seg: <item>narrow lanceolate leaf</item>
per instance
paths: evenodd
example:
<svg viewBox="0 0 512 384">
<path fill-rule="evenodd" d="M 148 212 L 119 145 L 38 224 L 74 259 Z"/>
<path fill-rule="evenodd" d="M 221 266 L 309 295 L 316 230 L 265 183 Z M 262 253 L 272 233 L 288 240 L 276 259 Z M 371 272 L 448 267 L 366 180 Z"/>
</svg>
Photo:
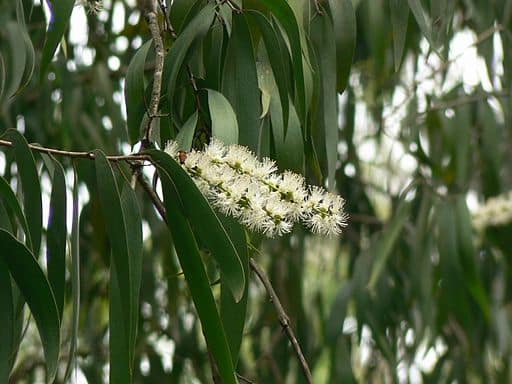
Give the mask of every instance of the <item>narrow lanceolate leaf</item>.
<svg viewBox="0 0 512 384">
<path fill-rule="evenodd" d="M 55 161 L 54 165 L 52 189 L 50 201 L 50 206 L 47 230 L 47 249 L 46 258 L 47 262 L 48 278 L 54 294 L 58 309 L 60 319 L 62 319 L 63 308 L 64 304 L 65 272 L 66 238 L 67 231 L 66 224 L 66 188 L 64 171 L 59 162 Z"/>
<path fill-rule="evenodd" d="M 163 70 L 162 91 L 162 95 L 166 95 L 168 99 L 171 116 L 173 115 L 173 101 L 176 85 L 176 81 L 184 60 L 190 48 L 195 41 L 207 33 L 213 20 L 215 13 L 215 7 L 214 3 L 208 3 L 193 19 L 187 26 L 178 36 L 166 56 Z"/>
<path fill-rule="evenodd" d="M 187 120 L 178 133 L 175 140 L 178 145 L 178 149 L 187 152 L 191 149 L 195 131 L 198 119 L 198 113 L 196 110 Z"/>
<path fill-rule="evenodd" d="M 421 4 L 421 0 L 407 0 L 410 8 L 422 33 L 432 46 L 434 46 L 432 39 L 432 35 L 430 26 L 430 22 Z"/>
<path fill-rule="evenodd" d="M 293 10 L 285 0 L 261 0 L 261 2 L 279 22 L 287 34 L 291 51 L 296 92 L 295 103 L 297 112 L 301 122 L 304 123 L 306 116 L 306 103 L 302 51 L 300 35 L 298 24 Z"/>
<path fill-rule="evenodd" d="M 194 182 L 176 161 L 164 152 L 155 150 L 149 150 L 148 154 L 156 165 L 170 176 L 176 188 L 181 201 L 184 215 L 189 220 L 192 227 L 199 238 L 211 252 L 224 276 L 227 283 L 231 290 L 236 301 L 239 301 L 243 295 L 245 288 L 245 283 L 244 270 L 240 258 L 236 249 L 217 216 L 210 206 L 208 202 L 197 188 Z"/>
<path fill-rule="evenodd" d="M 149 40 L 142 45 L 132 58 L 127 70 L 125 86 L 125 101 L 127 117 L 127 127 L 130 144 L 133 145 L 140 139 L 140 126 L 144 116 L 145 110 L 144 92 L 145 88 L 144 83 L 144 68 L 146 59 L 152 40 Z"/>
<path fill-rule="evenodd" d="M 336 63 L 337 85 L 336 87 L 338 92 L 343 92 L 347 85 L 354 53 L 356 41 L 356 22 L 355 11 L 351 0 L 329 0 L 329 5 L 332 15 L 334 36 L 336 44 Z"/>
<path fill-rule="evenodd" d="M 119 307 L 122 313 L 126 326 L 123 335 L 126 345 L 131 346 L 130 340 L 132 336 L 132 330 L 136 329 L 136 325 L 132 323 L 136 317 L 132 312 L 139 310 L 134 305 L 134 299 L 138 294 L 138 280 L 133 269 L 131 257 L 140 248 L 131 249 L 134 239 L 128 237 L 138 238 L 136 234 L 132 234 L 127 231 L 137 224 L 135 223 L 127 224 L 128 216 L 132 217 L 124 212 L 118 187 L 111 166 L 103 153 L 97 149 L 95 155 L 96 175 L 101 204 L 104 212 L 105 225 L 110 242 L 112 253 L 111 261 L 115 269 L 118 286 L 112 285 L 111 290 L 119 289 Z M 129 361 L 131 369 L 133 350 L 127 348 L 122 351 L 128 355 L 121 361 Z M 122 382 L 115 379 L 113 382 Z M 115 364 L 116 360 L 110 363 Z"/>
<path fill-rule="evenodd" d="M 185 203 L 182 199 L 182 195 L 178 193 L 179 189 L 164 168 L 158 168 L 162 184 L 165 208 L 169 218 L 168 226 L 173 236 L 174 246 L 199 317 L 208 348 L 216 364 L 222 383 L 233 384 L 237 382 L 229 348 L 224 329 L 219 315 L 204 266 L 190 222 L 184 214 L 183 207 Z"/>
<path fill-rule="evenodd" d="M 318 73 L 320 88 L 320 96 L 318 105 L 316 111 L 316 119 L 317 125 L 314 129 L 313 134 L 315 141 L 315 146 L 322 159 L 327 163 L 328 188 L 332 190 L 334 188 L 335 172 L 337 157 L 338 129 L 337 120 L 336 72 L 336 47 L 334 37 L 334 32 L 332 22 L 325 12 L 321 15 L 317 15 L 312 19 L 310 27 L 310 36 L 316 55 L 316 59 L 318 66 Z"/>
<path fill-rule="evenodd" d="M 130 263 L 131 283 L 133 287 L 132 297 L 131 295 L 133 309 L 131 313 L 129 336 L 129 352 L 133 353 L 135 349 L 138 321 L 139 319 L 138 314 L 142 268 L 142 247 L 143 243 L 142 230 L 142 220 L 138 201 L 134 191 L 126 184 L 121 192 L 121 202 L 123 213 L 125 220 L 127 241 L 129 253 L 129 257 L 128 262 Z M 133 356 L 130 356 L 130 362 L 133 362 Z"/>
<path fill-rule="evenodd" d="M 0 228 L 0 255 L 7 266 L 10 273 L 20 290 L 30 309 L 35 320 L 42 343 L 45 355 L 48 382 L 52 382 L 56 374 L 60 343 L 60 324 L 58 310 L 50 285 L 43 272 L 33 255 L 27 248 L 9 233 Z"/>
<path fill-rule="evenodd" d="M 394 60 L 395 72 L 399 69 L 402 59 L 406 38 L 409 15 L 409 8 L 406 0 L 390 0 L 391 21 L 393 33 L 393 46 Z"/>
<path fill-rule="evenodd" d="M 285 136 L 288 124 L 289 112 L 289 86 L 282 52 L 280 48 L 275 29 L 267 18 L 261 13 L 257 11 L 249 11 L 247 13 L 247 17 L 256 23 L 261 33 L 267 53 L 270 65 L 272 69 L 277 86 L 281 103 L 283 119 L 283 124 L 285 128 Z"/>
<path fill-rule="evenodd" d="M 13 96 L 19 88 L 25 71 L 26 58 L 27 52 L 25 48 L 25 42 L 22 27 L 17 23 L 10 21 L 5 24 L 6 34 L 6 39 L 9 44 L 9 54 L 6 59 L 6 77 L 7 81 L 5 87 L 5 97 L 9 98 Z"/>
<path fill-rule="evenodd" d="M 233 364 L 236 368 L 239 357 L 239 353 L 242 340 L 247 309 L 248 297 L 248 284 L 246 284 L 244 294 L 241 300 L 236 302 L 221 274 L 221 302 L 220 313 L 223 326 L 225 330 Z M 246 281 L 247 281 L 249 268 L 248 261 L 248 255 L 246 235 L 243 226 L 231 217 L 221 216 L 220 218 L 225 228 L 233 242 L 237 250 L 243 264 Z"/>
<path fill-rule="evenodd" d="M 5 90 L 6 84 L 6 68 L 4 59 L 2 54 L 0 52 L 0 100 L 1 100 Z"/>
<path fill-rule="evenodd" d="M 251 38 L 245 15 L 241 14 L 233 15 L 233 30 L 228 44 L 223 72 L 222 87 L 222 92 L 230 102 L 236 114 L 238 125 L 241 129 L 239 133 L 239 143 L 248 147 L 252 150 L 256 152 L 258 147 L 261 111 L 260 96 L 256 66 Z"/>
<path fill-rule="evenodd" d="M 11 368 L 11 360 L 15 350 L 14 341 L 14 309 L 13 304 L 11 280 L 8 267 L 3 258 L 0 257 L 0 308 L 3 308 L 0 312 L 0 320 L 2 325 L 0 328 L 0 340 L 2 340 L 2 346 L 0 349 L 0 383 L 8 383 L 9 375 Z"/>
<path fill-rule="evenodd" d="M 46 33 L 46 37 L 42 53 L 40 71 L 40 78 L 43 79 L 48 69 L 48 67 L 53 57 L 58 45 L 62 38 L 67 27 L 75 2 L 75 0 L 54 0 L 50 2 L 46 2 L 50 5 L 50 19 L 48 24 L 48 28 Z"/>
<path fill-rule="evenodd" d="M 34 158 L 26 140 L 20 133 L 15 130 L 8 130 L 8 136 L 12 141 L 23 192 L 24 212 L 28 223 L 28 227 L 32 243 L 32 250 L 34 255 L 38 258 L 41 240 L 42 220 L 42 203 L 40 182 Z"/>
<path fill-rule="evenodd" d="M 0 177 L 0 198 L 4 201 L 5 207 L 9 209 L 13 212 L 21 226 L 25 234 L 26 242 L 29 248 L 32 249 L 32 243 L 29 229 L 27 221 L 25 216 L 17 199 L 15 194 L 10 187 L 6 180 L 2 177 Z"/>
<path fill-rule="evenodd" d="M 69 378 L 75 361 L 78 342 L 79 312 L 80 306 L 80 265 L 79 242 L 79 205 L 78 182 L 78 177 L 75 168 L 74 175 L 72 213 L 71 244 L 71 280 L 72 302 L 72 315 L 69 354 L 63 382 L 67 382 Z"/>
<path fill-rule="evenodd" d="M 227 145 L 238 143 L 239 134 L 239 130 L 235 113 L 229 101 L 220 93 L 214 90 L 208 89 L 208 102 L 212 124 L 212 135 L 219 139 Z"/>
<path fill-rule="evenodd" d="M 18 24 L 21 28 L 23 40 L 23 45 L 26 52 L 26 58 L 25 62 L 24 71 L 20 83 L 16 92 L 17 93 L 19 92 L 27 85 L 31 78 L 34 70 L 35 62 L 35 53 L 34 48 L 29 36 L 27 27 L 25 21 L 25 17 L 23 9 L 23 0 L 18 0 L 16 7 L 16 12 Z"/>
</svg>

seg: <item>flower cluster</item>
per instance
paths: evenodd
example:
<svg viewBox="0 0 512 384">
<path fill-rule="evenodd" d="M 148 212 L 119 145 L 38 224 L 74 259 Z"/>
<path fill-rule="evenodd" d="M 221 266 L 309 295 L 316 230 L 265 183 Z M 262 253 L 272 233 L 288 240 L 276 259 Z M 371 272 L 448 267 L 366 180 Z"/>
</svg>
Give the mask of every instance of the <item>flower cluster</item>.
<svg viewBox="0 0 512 384">
<path fill-rule="evenodd" d="M 93 15 L 95 15 L 99 13 L 103 8 L 103 0 L 79 0 L 78 4 L 82 5 L 87 11 L 89 13 Z"/>
<path fill-rule="evenodd" d="M 275 162 L 267 158 L 260 161 L 248 148 L 238 145 L 225 145 L 217 139 L 212 139 L 202 152 L 193 150 L 184 156 L 173 141 L 164 150 L 173 157 L 180 160 L 183 167 L 194 180 L 201 191 L 218 210 L 224 214 L 234 217 L 250 229 L 272 237 L 290 232 L 295 222 L 301 222 L 314 233 L 326 235 L 338 235 L 347 224 L 347 216 L 343 209 L 344 201 L 341 197 L 327 192 L 319 187 L 307 187 L 304 179 L 301 175 L 288 171 L 278 174 Z"/>
<path fill-rule="evenodd" d="M 494 197 L 488 199 L 482 207 L 474 214 L 472 219 L 474 227 L 478 230 L 482 230 L 490 226 L 501 226 L 512 222 L 512 191 L 507 192 L 507 193 Z"/>
</svg>

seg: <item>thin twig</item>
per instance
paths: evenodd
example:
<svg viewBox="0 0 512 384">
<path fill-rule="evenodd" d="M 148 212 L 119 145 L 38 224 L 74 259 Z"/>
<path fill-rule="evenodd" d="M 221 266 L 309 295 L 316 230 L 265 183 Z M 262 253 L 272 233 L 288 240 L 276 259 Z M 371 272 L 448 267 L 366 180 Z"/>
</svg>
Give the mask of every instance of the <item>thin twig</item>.
<svg viewBox="0 0 512 384">
<path fill-rule="evenodd" d="M 151 126 L 153 119 L 157 116 L 161 90 L 164 60 L 164 48 L 160 32 L 160 29 L 157 18 L 156 7 L 152 7 L 154 8 L 145 10 L 145 18 L 148 24 L 153 40 L 155 48 L 155 66 L 153 78 L 153 86 L 148 115 L 148 120 L 142 142 L 142 150 L 149 148 L 150 140 Z"/>
<path fill-rule="evenodd" d="M 137 173 L 137 179 L 139 183 L 153 203 L 153 204 L 159 213 L 163 220 L 167 223 L 168 218 L 167 217 L 166 210 L 162 202 L 158 196 L 155 191 L 147 181 L 142 173 Z"/>
<path fill-rule="evenodd" d="M 429 107 L 424 111 L 417 114 L 420 115 L 425 114 L 432 111 L 444 110 L 461 106 L 472 103 L 481 101 L 486 100 L 493 97 L 498 98 L 504 98 L 511 97 L 512 95 L 509 91 L 494 91 L 490 92 L 478 92 L 472 95 L 465 95 L 455 99 L 446 102 L 436 103 Z"/>
<path fill-rule="evenodd" d="M 256 274 L 264 286 L 277 313 L 278 319 L 282 327 L 291 343 L 304 375 L 307 383 L 311 384 L 313 381 L 311 373 L 300 346 L 290 325 L 290 321 L 268 277 L 261 267 L 257 264 L 253 258 L 249 258 L 249 264 L 251 268 Z"/>
<path fill-rule="evenodd" d="M 91 151 L 68 151 L 44 147 L 34 144 L 29 144 L 29 148 L 38 152 L 69 157 L 72 158 L 82 158 L 91 160 L 95 160 L 95 154 Z M 107 160 L 115 162 L 118 161 L 149 161 L 151 160 L 149 156 L 142 154 L 133 154 L 129 155 L 112 155 L 106 156 Z M 9 147 L 13 145 L 11 141 L 5 140 L 0 139 L 0 146 Z"/>
</svg>

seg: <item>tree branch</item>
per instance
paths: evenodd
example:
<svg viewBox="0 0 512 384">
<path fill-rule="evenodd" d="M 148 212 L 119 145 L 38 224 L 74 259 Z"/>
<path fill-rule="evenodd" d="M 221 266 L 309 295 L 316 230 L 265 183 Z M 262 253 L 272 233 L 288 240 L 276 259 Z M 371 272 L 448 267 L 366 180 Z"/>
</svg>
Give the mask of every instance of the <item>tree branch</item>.
<svg viewBox="0 0 512 384">
<path fill-rule="evenodd" d="M 311 372 L 303 354 L 300 346 L 290 325 L 290 321 L 268 277 L 261 267 L 257 264 L 253 258 L 249 258 L 249 264 L 251 268 L 256 274 L 264 286 L 277 313 L 278 319 L 282 327 L 291 343 L 295 353 L 307 382 L 309 384 L 313 383 Z"/>
</svg>

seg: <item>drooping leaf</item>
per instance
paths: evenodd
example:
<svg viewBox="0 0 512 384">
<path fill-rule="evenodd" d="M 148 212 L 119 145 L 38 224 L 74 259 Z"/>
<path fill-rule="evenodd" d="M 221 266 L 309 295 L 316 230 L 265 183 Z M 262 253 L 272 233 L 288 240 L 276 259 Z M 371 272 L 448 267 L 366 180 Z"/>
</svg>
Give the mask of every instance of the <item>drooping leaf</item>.
<svg viewBox="0 0 512 384">
<path fill-rule="evenodd" d="M 25 48 L 25 41 L 22 27 L 17 23 L 9 21 L 5 27 L 7 31 L 7 40 L 10 48 L 8 57 L 9 59 L 6 64 L 6 74 L 7 82 L 5 86 L 5 97 L 8 98 L 12 97 L 20 87 L 24 75 L 27 56 L 27 51 Z"/>
<path fill-rule="evenodd" d="M 38 173 L 36 166 L 34 157 L 25 138 L 17 130 L 10 130 L 6 133 L 12 141 L 23 192 L 24 212 L 27 219 L 28 227 L 32 243 L 32 250 L 34 255 L 38 257 L 41 243 L 42 221 L 42 197 L 41 188 Z"/>
<path fill-rule="evenodd" d="M 14 342 L 14 311 L 12 293 L 11 277 L 10 276 L 8 266 L 2 257 L 0 257 L 0 308 L 3 308 L 0 312 L 0 320 L 3 324 L 0 328 L 0 340 L 2 340 L 2 346 L 0 349 L 0 382 L 4 383 L 8 383 L 12 357 L 15 349 Z"/>
<path fill-rule="evenodd" d="M 239 130 L 237 122 L 237 117 L 229 101 L 220 93 L 214 90 L 208 89 L 208 104 L 209 106 L 212 124 L 212 136 L 217 138 L 227 145 L 238 143 L 239 134 Z"/>
<path fill-rule="evenodd" d="M 78 178 L 75 168 L 74 175 L 72 213 L 71 244 L 70 254 L 71 252 L 71 283 L 72 307 L 70 343 L 68 359 L 63 381 L 66 382 L 70 377 L 75 361 L 78 342 L 79 315 L 80 311 L 80 257 L 79 234 L 79 201 Z"/>
<path fill-rule="evenodd" d="M 48 28 L 46 34 L 46 38 L 42 52 L 40 68 L 40 78 L 42 81 L 46 73 L 59 43 L 63 37 L 65 31 L 69 22 L 75 2 L 75 0 L 55 0 L 46 3 L 50 5 L 50 19 L 48 23 Z"/>
<path fill-rule="evenodd" d="M 213 20 L 215 13 L 215 7 L 214 3 L 208 3 L 193 19 L 178 36 L 166 56 L 164 64 L 162 84 L 162 95 L 167 95 L 171 120 L 174 115 L 174 108 L 173 101 L 176 88 L 176 81 L 183 64 L 185 58 L 191 47 L 195 41 L 207 33 Z M 171 137 L 163 137 L 164 142 Z"/>
<path fill-rule="evenodd" d="M 225 333 L 215 302 L 204 266 L 190 222 L 184 214 L 183 207 L 185 203 L 178 191 L 178 189 L 164 167 L 160 167 L 159 174 L 161 179 L 165 206 L 168 217 L 173 219 L 168 221 L 168 225 L 173 237 L 175 249 L 200 320 L 208 348 L 214 360 L 223 383 L 236 384 L 237 382 L 229 348 Z"/>
<path fill-rule="evenodd" d="M 409 15 L 409 8 L 406 0 L 390 0 L 391 21 L 393 32 L 393 54 L 395 71 L 398 71 L 401 64 L 406 38 Z"/>
<path fill-rule="evenodd" d="M 195 131 L 198 119 L 198 113 L 196 110 L 187 120 L 178 133 L 175 140 L 178 146 L 178 149 L 187 152 L 191 149 Z"/>
<path fill-rule="evenodd" d="M 286 32 L 290 46 L 293 66 L 294 79 L 296 90 L 295 105 L 300 122 L 305 122 L 306 112 L 306 104 L 304 78 L 301 41 L 298 23 L 294 13 L 289 4 L 284 0 L 261 0 L 261 4 L 268 9 L 273 16 L 277 19 Z"/>
<path fill-rule="evenodd" d="M 128 67 L 125 85 L 125 99 L 127 119 L 127 127 L 130 144 L 133 145 L 140 139 L 140 126 L 143 120 L 146 105 L 144 98 L 145 94 L 144 75 L 144 71 L 147 54 L 153 40 L 147 40 L 138 50 L 133 57 Z"/>
<path fill-rule="evenodd" d="M 23 45 L 26 52 L 26 56 L 23 74 L 19 85 L 16 91 L 18 93 L 28 84 L 32 76 L 34 70 L 35 62 L 35 53 L 33 45 L 30 39 L 25 21 L 25 17 L 23 9 L 23 4 L 22 0 L 17 1 L 16 11 L 18 24 L 21 28 L 21 30 L 23 41 Z"/>
<path fill-rule="evenodd" d="M 347 85 L 353 58 L 356 42 L 356 20 L 355 11 L 351 0 L 329 0 L 329 6 L 331 11 L 333 24 L 333 35 L 335 40 L 336 50 L 336 91 L 343 92 Z"/>
<path fill-rule="evenodd" d="M 222 91 L 233 107 L 240 130 L 238 136 L 239 143 L 248 147 L 255 152 L 258 145 L 260 124 L 261 108 L 256 65 L 253 50 L 252 42 L 245 15 L 241 14 L 237 14 L 233 16 L 233 31 L 228 43 L 225 61 L 223 70 Z"/>
<path fill-rule="evenodd" d="M 337 119 L 336 73 L 336 46 L 334 38 L 334 32 L 331 20 L 325 12 L 321 15 L 317 14 L 311 21 L 310 26 L 310 37 L 316 53 L 316 61 L 318 66 L 319 88 L 320 95 L 316 111 L 316 126 L 313 130 L 312 136 L 315 141 L 315 146 L 322 159 L 326 162 L 327 170 L 328 186 L 331 191 L 334 187 L 334 180 L 337 157 L 338 130 Z"/>
<path fill-rule="evenodd" d="M 177 189 L 183 209 L 183 213 L 190 222 L 194 231 L 198 237 L 212 253 L 231 290 L 236 301 L 239 301 L 243 295 L 245 288 L 245 283 L 244 270 L 240 258 L 236 249 L 217 216 L 210 206 L 208 202 L 197 188 L 194 182 L 175 160 L 162 151 L 150 150 L 148 154 L 159 168 L 165 170 L 172 180 Z"/>
<path fill-rule="evenodd" d="M 32 248 L 32 244 L 31 237 L 28 225 L 26 218 L 16 197 L 10 186 L 4 178 L 0 176 L 0 198 L 2 198 L 6 206 L 15 214 L 17 218 L 19 223 L 23 229 L 26 238 L 26 242 L 29 248 Z"/>
<path fill-rule="evenodd" d="M 47 239 L 47 247 L 46 257 L 48 274 L 48 278 L 53 291 L 59 312 L 59 318 L 62 319 L 64 303 L 65 277 L 66 236 L 67 233 L 66 222 L 67 217 L 66 212 L 66 188 L 64 171 L 60 163 L 55 160 L 55 164 L 53 174 L 52 189 L 46 239 Z"/>
<path fill-rule="evenodd" d="M 408 0 L 409 7 L 414 16 L 419 27 L 421 31 L 430 44 L 434 47 L 432 39 L 432 34 L 429 20 L 427 15 L 421 4 L 421 0 Z"/>
<path fill-rule="evenodd" d="M 21 243 L 9 233 L 0 228 L 0 256 L 8 267 L 9 272 L 16 283 L 28 305 L 35 320 L 42 343 L 46 360 L 47 377 L 49 382 L 52 382 L 56 374 L 60 345 L 60 324 L 58 310 L 51 288 L 47 279 L 32 253 Z"/>
<path fill-rule="evenodd" d="M 270 65 L 274 74 L 274 78 L 278 89 L 281 102 L 283 120 L 283 124 L 285 128 L 285 136 L 288 124 L 289 114 L 289 90 L 288 77 L 286 73 L 282 54 L 276 34 L 276 32 L 269 20 L 261 13 L 257 11 L 249 11 L 247 13 L 247 17 L 257 24 L 262 36 Z"/>
<path fill-rule="evenodd" d="M 248 301 L 248 284 L 245 285 L 245 291 L 241 300 L 236 302 L 229 288 L 223 279 L 221 273 L 221 293 L 220 316 L 225 330 L 233 364 L 236 368 L 239 357 L 239 353 L 243 335 Z M 242 225 L 232 218 L 224 216 L 220 216 L 223 225 L 236 248 L 243 264 L 246 281 L 248 281 L 248 272 L 249 268 L 248 261 L 248 255 L 246 235 Z"/>
<path fill-rule="evenodd" d="M 137 236 L 129 234 L 128 230 L 134 223 L 127 224 L 127 216 L 122 207 L 119 189 L 109 162 L 101 151 L 95 150 L 96 177 L 101 205 L 104 211 L 105 224 L 111 247 L 111 259 L 114 266 L 116 279 L 119 287 L 111 287 L 113 294 L 117 296 L 116 289 L 119 289 L 119 306 L 113 306 L 114 310 L 120 307 L 125 324 L 124 342 L 128 347 L 121 350 L 127 355 L 119 361 L 128 361 L 130 365 L 130 376 L 133 353 L 131 346 L 132 333 L 136 329 L 136 325 L 132 323 L 136 317 L 132 312 L 138 310 L 133 304 L 139 288 L 135 286 L 138 282 L 133 266 L 131 258 L 139 249 L 131 249 L 132 243 Z M 116 383 L 121 378 L 113 379 Z M 112 360 L 111 364 L 116 362 Z"/>
</svg>

